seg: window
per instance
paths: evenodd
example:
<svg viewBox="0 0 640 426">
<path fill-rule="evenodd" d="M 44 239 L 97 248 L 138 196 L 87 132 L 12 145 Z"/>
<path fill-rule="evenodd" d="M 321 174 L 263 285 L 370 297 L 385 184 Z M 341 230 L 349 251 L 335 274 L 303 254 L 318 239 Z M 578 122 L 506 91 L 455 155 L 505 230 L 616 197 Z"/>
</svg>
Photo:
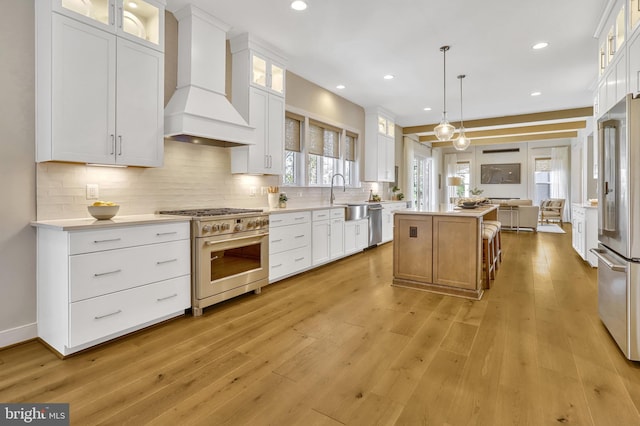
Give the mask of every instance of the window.
<svg viewBox="0 0 640 426">
<path fill-rule="evenodd" d="M 463 185 L 458 186 L 456 190 L 456 195 L 459 197 L 469 197 L 470 193 L 470 161 L 460 161 L 456 163 L 456 175 L 463 178 Z"/>
<path fill-rule="evenodd" d="M 357 182 L 356 152 L 357 140 L 357 135 L 350 132 L 346 132 L 345 143 L 344 166 L 344 170 L 345 184 L 349 186 L 354 186 Z"/>
<path fill-rule="evenodd" d="M 534 185 L 535 183 L 534 196 L 534 204 L 539 205 L 541 201 L 550 198 L 550 193 L 551 183 L 550 179 L 551 171 L 551 157 L 541 157 L 539 158 L 535 158 Z"/>
<path fill-rule="evenodd" d="M 294 186 L 331 186 L 331 179 L 337 172 L 344 176 L 346 186 L 355 187 L 359 186 L 358 134 L 340 127 L 315 120 L 307 117 L 301 113 L 286 111 L 285 118 L 285 134 L 284 173 L 282 177 L 282 184 Z"/>
<path fill-rule="evenodd" d="M 304 119 L 301 119 L 287 113 L 285 120 L 285 148 L 284 169 L 283 184 L 288 185 L 300 185 L 300 175 L 299 171 L 302 133 Z"/>
</svg>

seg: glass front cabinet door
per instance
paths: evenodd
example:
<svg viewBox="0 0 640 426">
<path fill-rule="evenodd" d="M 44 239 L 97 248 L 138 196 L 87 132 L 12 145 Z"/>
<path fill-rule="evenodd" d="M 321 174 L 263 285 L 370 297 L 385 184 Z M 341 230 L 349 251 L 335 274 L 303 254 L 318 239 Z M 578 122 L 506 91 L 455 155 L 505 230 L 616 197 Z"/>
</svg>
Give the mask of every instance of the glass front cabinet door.
<svg viewBox="0 0 640 426">
<path fill-rule="evenodd" d="M 270 60 L 252 52 L 251 56 L 252 68 L 251 83 L 256 86 L 268 89 L 281 95 L 284 95 L 284 67 Z"/>
<path fill-rule="evenodd" d="M 164 0 L 54 0 L 54 10 L 60 13 L 102 29 L 116 33 L 133 41 L 141 43 L 162 51 L 164 50 Z"/>
</svg>

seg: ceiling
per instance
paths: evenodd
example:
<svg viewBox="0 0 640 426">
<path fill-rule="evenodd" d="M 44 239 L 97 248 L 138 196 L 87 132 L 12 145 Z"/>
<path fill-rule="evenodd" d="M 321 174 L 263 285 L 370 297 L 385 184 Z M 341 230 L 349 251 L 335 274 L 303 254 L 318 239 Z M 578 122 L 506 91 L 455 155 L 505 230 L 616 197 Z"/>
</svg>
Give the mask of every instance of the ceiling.
<svg viewBox="0 0 640 426">
<path fill-rule="evenodd" d="M 487 0 L 480 2 L 445 0 L 308 0 L 308 9 L 300 13 L 291 9 L 289 0 L 167 0 L 167 10 L 174 12 L 188 3 L 195 4 L 232 27 L 228 37 L 247 31 L 279 48 L 288 58 L 287 68 L 292 72 L 363 107 L 379 106 L 395 114 L 397 124 L 403 127 L 420 126 L 439 122 L 443 108 L 443 56 L 439 48 L 444 45 L 451 45 L 446 58 L 446 100 L 449 121 L 460 120 L 460 82 L 455 76 L 464 73 L 464 120 L 470 124 L 477 119 L 588 107 L 592 106 L 597 76 L 597 42 L 593 36 L 607 0 L 543 0 L 516 2 L 512 0 Z M 549 42 L 547 49 L 533 50 L 532 45 L 541 41 Z M 385 74 L 395 75 L 393 80 L 383 80 Z M 347 86 L 340 91 L 336 87 L 339 83 Z M 529 96 L 534 91 L 542 92 L 540 96 Z"/>
</svg>

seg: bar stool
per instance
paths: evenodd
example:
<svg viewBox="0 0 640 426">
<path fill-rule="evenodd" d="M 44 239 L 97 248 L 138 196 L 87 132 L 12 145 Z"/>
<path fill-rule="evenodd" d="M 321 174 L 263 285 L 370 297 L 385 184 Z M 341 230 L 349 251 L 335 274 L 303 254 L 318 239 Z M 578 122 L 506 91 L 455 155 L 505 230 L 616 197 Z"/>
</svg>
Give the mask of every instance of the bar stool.
<svg viewBox="0 0 640 426">
<path fill-rule="evenodd" d="M 503 262 L 502 261 L 501 238 L 501 222 L 497 221 L 487 220 L 482 222 L 486 225 L 492 226 L 497 229 L 496 230 L 496 236 L 495 247 L 499 263 Z M 495 268 L 498 269 L 498 266 Z"/>
<path fill-rule="evenodd" d="M 490 226 L 485 226 L 483 223 L 482 230 L 482 253 L 484 270 L 486 275 L 485 288 L 490 288 L 490 283 L 491 279 L 495 279 L 495 269 L 497 258 L 495 254 L 495 245 L 496 231 L 494 227 Z"/>
</svg>

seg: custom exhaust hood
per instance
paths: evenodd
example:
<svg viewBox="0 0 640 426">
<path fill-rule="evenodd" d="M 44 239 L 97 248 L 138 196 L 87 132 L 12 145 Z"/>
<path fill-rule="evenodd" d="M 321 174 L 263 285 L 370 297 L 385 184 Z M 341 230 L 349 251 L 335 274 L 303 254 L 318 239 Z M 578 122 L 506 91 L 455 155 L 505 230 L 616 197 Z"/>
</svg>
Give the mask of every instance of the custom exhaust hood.
<svg viewBox="0 0 640 426">
<path fill-rule="evenodd" d="M 227 99 L 225 93 L 226 34 L 230 27 L 204 11 L 192 5 L 188 5 L 174 13 L 178 23 L 178 54 L 177 87 L 165 109 L 164 115 L 165 123 L 165 137 L 174 140 L 216 146 L 229 147 L 254 144 L 254 128 L 249 125 Z"/>
</svg>

